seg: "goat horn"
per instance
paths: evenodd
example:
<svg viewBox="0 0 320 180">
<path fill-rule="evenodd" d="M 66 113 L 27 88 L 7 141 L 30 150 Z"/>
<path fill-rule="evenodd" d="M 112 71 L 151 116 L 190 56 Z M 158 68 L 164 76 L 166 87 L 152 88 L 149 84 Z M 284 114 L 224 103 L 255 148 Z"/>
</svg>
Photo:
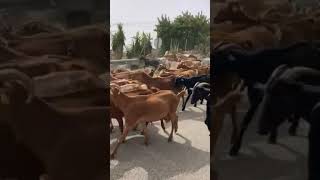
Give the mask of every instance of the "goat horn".
<svg viewBox="0 0 320 180">
<path fill-rule="evenodd" d="M 4 70 L 0 70 L 0 81 L 19 80 L 21 80 L 25 88 L 27 89 L 29 94 L 27 100 L 26 98 L 26 103 L 30 103 L 31 102 L 34 95 L 34 84 L 33 79 L 30 78 L 30 77 L 23 73 L 17 70 L 13 69 L 2 69 Z"/>
<path fill-rule="evenodd" d="M 271 75 L 268 81 L 267 80 L 266 87 L 267 87 L 279 76 L 287 69 L 288 69 L 288 65 L 285 64 L 281 64 L 283 65 L 278 66 Z"/>
<path fill-rule="evenodd" d="M 217 49 L 227 43 L 225 41 L 221 41 L 217 43 L 215 47 L 213 47 L 212 51 L 216 50 Z"/>
</svg>

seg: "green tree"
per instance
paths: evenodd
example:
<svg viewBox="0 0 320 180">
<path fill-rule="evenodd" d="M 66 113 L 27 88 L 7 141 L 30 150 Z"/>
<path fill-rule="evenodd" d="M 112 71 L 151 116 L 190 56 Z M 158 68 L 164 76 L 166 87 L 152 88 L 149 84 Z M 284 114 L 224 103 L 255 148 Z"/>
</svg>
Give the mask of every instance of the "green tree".
<svg viewBox="0 0 320 180">
<path fill-rule="evenodd" d="M 150 33 L 148 34 L 147 34 L 143 32 L 141 38 L 142 52 L 141 54 L 145 56 L 146 55 L 151 53 L 152 51 L 151 37 Z"/>
<path fill-rule="evenodd" d="M 136 36 L 133 37 L 134 41 L 135 41 L 133 49 L 134 56 L 139 56 L 141 52 L 142 48 L 141 42 L 141 38 L 139 32 L 138 33 L 137 31 Z"/>
<path fill-rule="evenodd" d="M 156 27 L 155 31 L 157 32 L 157 36 L 161 38 L 162 40 L 161 52 L 164 53 L 165 53 L 165 51 L 170 49 L 172 42 L 172 36 L 173 26 L 170 20 L 170 18 L 165 15 L 163 15 L 159 18 L 158 19 L 158 24 L 156 24 Z"/>
<path fill-rule="evenodd" d="M 117 58 L 121 59 L 123 55 L 123 50 L 125 43 L 125 37 L 123 29 L 123 25 L 120 23 L 121 24 L 117 24 L 117 28 L 118 28 L 117 32 L 112 36 L 112 49 L 116 56 L 116 58 Z"/>
<path fill-rule="evenodd" d="M 131 47 L 126 47 L 127 53 L 127 57 L 129 58 L 138 57 L 142 55 L 144 56 L 151 53 L 152 52 L 151 35 L 149 34 L 144 33 L 144 31 L 141 35 L 138 31 L 137 34 L 133 37 L 133 41 L 132 42 Z"/>
<path fill-rule="evenodd" d="M 210 33 L 210 23 L 208 18 L 200 12 L 196 15 L 192 15 L 190 12 L 186 11 L 187 12 L 182 12 L 182 14 L 176 17 L 172 23 L 166 15 L 162 15 L 158 20 L 155 31 L 157 32 L 159 38 L 163 39 L 162 40 L 161 52 L 163 53 L 168 50 L 179 49 L 187 50 L 191 50 L 200 47 L 204 47 L 209 46 L 208 41 Z"/>
</svg>

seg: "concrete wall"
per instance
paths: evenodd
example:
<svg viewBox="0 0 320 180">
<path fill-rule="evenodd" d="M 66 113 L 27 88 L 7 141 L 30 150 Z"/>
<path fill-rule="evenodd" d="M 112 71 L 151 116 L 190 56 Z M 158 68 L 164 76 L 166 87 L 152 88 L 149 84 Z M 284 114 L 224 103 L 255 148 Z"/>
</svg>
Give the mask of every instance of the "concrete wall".
<svg viewBox="0 0 320 180">
<path fill-rule="evenodd" d="M 145 67 L 144 66 L 144 62 L 138 59 L 122 59 L 120 60 L 110 60 L 110 69 L 122 68 L 133 69 L 134 66 L 141 68 Z"/>
</svg>

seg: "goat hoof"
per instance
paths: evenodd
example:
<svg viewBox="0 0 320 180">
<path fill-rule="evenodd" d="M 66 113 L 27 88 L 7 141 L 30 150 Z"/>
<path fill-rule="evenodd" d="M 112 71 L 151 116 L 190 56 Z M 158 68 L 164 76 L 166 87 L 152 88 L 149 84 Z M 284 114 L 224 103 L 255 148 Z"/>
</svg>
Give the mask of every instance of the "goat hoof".
<svg viewBox="0 0 320 180">
<path fill-rule="evenodd" d="M 172 142 L 172 137 L 169 137 L 168 140 L 168 142 Z"/>
</svg>

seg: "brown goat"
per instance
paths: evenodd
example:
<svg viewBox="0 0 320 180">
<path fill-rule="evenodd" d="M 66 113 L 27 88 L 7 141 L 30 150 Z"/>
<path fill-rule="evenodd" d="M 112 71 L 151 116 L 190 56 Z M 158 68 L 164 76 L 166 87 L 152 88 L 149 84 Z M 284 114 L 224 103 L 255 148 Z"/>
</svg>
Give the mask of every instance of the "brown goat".
<svg viewBox="0 0 320 180">
<path fill-rule="evenodd" d="M 116 86 L 111 89 L 111 99 L 113 99 L 115 103 L 124 114 L 125 120 L 125 128 L 123 134 L 119 138 L 114 149 L 111 154 L 111 158 L 113 159 L 116 153 L 119 146 L 125 139 L 129 131 L 135 127 L 138 123 L 147 122 L 157 121 L 161 119 L 166 118 L 171 121 L 172 127 L 170 135 L 168 139 L 169 142 L 172 141 L 173 134 L 173 130 L 177 124 L 178 116 L 177 117 L 176 112 L 179 102 L 179 97 L 182 94 L 175 95 L 172 91 L 168 90 L 160 90 L 159 92 L 149 95 L 128 96 L 121 92 Z M 148 145 L 148 139 L 146 125 L 143 130 L 145 138 L 145 144 Z"/>
<path fill-rule="evenodd" d="M 28 77 L 19 71 L 6 69 L 0 71 L 0 79 L 4 84 L 4 88 L 8 97 L 10 112 L 10 119 L 8 123 L 13 129 L 18 142 L 26 145 L 44 164 L 50 180 L 65 180 L 74 179 L 83 180 L 94 179 L 106 179 L 106 166 L 105 162 L 106 158 L 105 154 L 106 120 L 109 107 L 86 107 L 75 109 L 58 108 L 45 102 L 39 98 L 33 96 L 33 80 Z M 21 80 L 22 86 L 17 80 Z"/>
<path fill-rule="evenodd" d="M 39 175 L 44 172 L 43 167 L 37 158 L 32 154 L 28 148 L 24 147 L 25 145 L 15 141 L 14 133 L 11 127 L 2 124 L 1 122 L 0 126 L 2 134 L 1 136 L 2 142 L 1 146 L 7 148 L 2 148 L 0 157 L 1 161 L 6 164 L 6 167 L 0 169 L 0 177 L 9 177 L 21 179 L 38 179 Z M 91 90 L 79 91 L 75 93 L 68 94 L 64 94 L 59 96 L 52 97 L 52 94 L 40 94 L 45 100 L 56 105 L 63 107 L 77 107 L 81 108 L 85 106 L 107 106 L 107 103 L 101 100 L 102 98 L 106 97 L 106 89 L 93 89 Z M 1 105 L 0 109 L 2 120 L 11 119 L 5 115 L 9 113 L 8 112 L 7 108 Z M 35 84 L 35 86 L 42 86 L 40 82 L 40 84 Z M 69 87 L 65 86 L 63 87 L 67 89 Z M 34 95 L 38 96 L 37 94 Z"/>
<path fill-rule="evenodd" d="M 117 107 L 115 105 L 111 99 L 110 103 L 111 107 L 110 112 L 110 118 L 113 118 L 117 120 L 118 122 L 121 133 L 123 133 L 123 119 L 124 115 L 121 110 Z M 131 96 L 142 95 L 146 95 L 154 93 L 159 91 L 159 89 L 153 87 L 149 89 L 135 89 L 125 92 L 126 95 Z M 161 126 L 164 131 L 165 131 L 165 127 L 162 119 L 161 122 Z M 112 132 L 113 126 L 112 122 L 110 119 L 110 124 L 111 130 Z M 136 129 L 137 127 L 133 128 Z M 146 124 L 147 126 L 147 123 Z"/>
<path fill-rule="evenodd" d="M 51 97 L 60 96 L 66 94 L 78 92 L 82 90 L 86 90 L 100 88 L 102 89 L 106 87 L 105 83 L 99 78 L 97 76 L 86 71 L 66 71 L 64 72 L 56 72 L 41 76 L 34 77 L 34 83 L 37 85 L 35 89 L 37 96 L 41 97 L 45 96 L 46 97 L 53 96 Z M 56 83 L 51 83 L 54 82 Z"/>
<path fill-rule="evenodd" d="M 101 66 L 105 66 L 109 65 L 107 54 L 105 46 L 105 42 L 107 41 L 108 33 L 106 29 L 101 27 L 95 26 L 91 26 L 81 27 L 67 31 L 55 33 L 45 34 L 39 34 L 31 36 L 25 37 L 9 42 L 9 46 L 18 51 L 26 54 L 32 56 L 39 56 L 47 54 L 65 55 L 75 57 L 87 58 L 95 62 Z"/>
<path fill-rule="evenodd" d="M 50 24 L 48 24 L 44 22 L 40 21 L 32 20 L 33 21 L 29 21 L 23 24 L 19 27 L 15 31 L 14 33 L 18 36 L 29 36 L 41 33 L 51 33 L 62 32 L 63 30 L 62 28 L 56 27 Z"/>
</svg>

